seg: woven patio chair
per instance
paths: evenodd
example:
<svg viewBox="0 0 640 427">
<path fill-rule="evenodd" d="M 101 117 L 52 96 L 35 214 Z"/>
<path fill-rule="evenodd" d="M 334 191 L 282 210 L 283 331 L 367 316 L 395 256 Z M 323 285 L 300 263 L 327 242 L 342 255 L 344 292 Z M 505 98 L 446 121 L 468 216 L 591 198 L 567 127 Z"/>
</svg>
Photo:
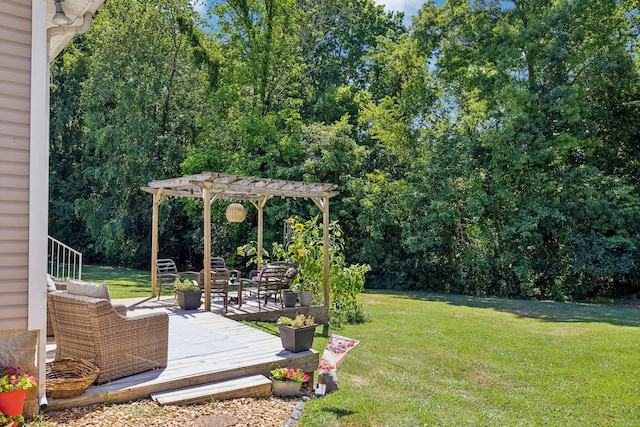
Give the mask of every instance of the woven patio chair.
<svg viewBox="0 0 640 427">
<path fill-rule="evenodd" d="M 280 299 L 282 305 L 282 291 L 288 289 L 300 269 L 299 265 L 293 263 L 280 261 L 282 262 L 272 262 L 262 267 L 262 268 L 254 278 L 250 279 L 241 278 L 240 281 L 242 291 L 251 294 L 256 294 L 260 312 L 263 298 L 266 306 L 269 297 L 274 297 L 274 300 Z"/>
<path fill-rule="evenodd" d="M 54 285 L 56 287 L 52 288 L 48 287 L 48 292 L 63 291 L 67 291 L 67 284 L 69 280 L 62 281 L 57 279 L 53 279 Z M 53 337 L 54 335 L 53 325 L 51 320 L 50 309 L 50 304 L 48 300 L 47 305 L 47 337 Z M 121 315 L 126 316 L 127 311 L 127 307 L 123 304 L 112 304 L 113 308 Z M 77 283 L 81 281 L 76 280 Z M 69 293 L 74 293 L 73 291 Z"/>
<path fill-rule="evenodd" d="M 168 325 L 169 321 L 167 313 L 155 313 L 131 317 L 122 316 L 116 312 L 108 300 L 56 291 L 48 294 L 49 307 L 56 341 L 56 360 L 69 357 L 89 360 L 100 368 L 100 373 L 95 382 L 101 383 L 153 369 L 167 367 L 168 343 Z"/>
</svg>

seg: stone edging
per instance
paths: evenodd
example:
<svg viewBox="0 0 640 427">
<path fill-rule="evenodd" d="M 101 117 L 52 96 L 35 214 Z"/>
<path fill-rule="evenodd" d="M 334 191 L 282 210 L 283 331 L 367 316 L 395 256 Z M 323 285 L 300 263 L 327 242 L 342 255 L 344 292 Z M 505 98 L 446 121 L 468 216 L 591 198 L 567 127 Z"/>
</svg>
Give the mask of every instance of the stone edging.
<svg viewBox="0 0 640 427">
<path fill-rule="evenodd" d="M 308 396 L 303 396 L 296 404 L 292 413 L 290 417 L 283 423 L 283 427 L 292 427 L 296 425 L 299 419 L 302 415 L 302 412 L 304 408 L 305 402 L 310 399 Z"/>
</svg>

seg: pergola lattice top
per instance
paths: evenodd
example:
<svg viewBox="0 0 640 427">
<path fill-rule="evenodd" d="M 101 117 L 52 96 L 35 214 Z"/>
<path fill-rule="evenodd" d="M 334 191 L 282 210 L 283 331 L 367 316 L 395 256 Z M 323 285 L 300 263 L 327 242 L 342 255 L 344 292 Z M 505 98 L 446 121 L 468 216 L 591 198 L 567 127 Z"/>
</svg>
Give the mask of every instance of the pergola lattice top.
<svg viewBox="0 0 640 427">
<path fill-rule="evenodd" d="M 208 188 L 212 194 L 217 194 L 219 199 L 238 200 L 259 200 L 267 196 L 314 198 L 334 197 L 338 194 L 337 185 L 324 183 L 313 183 L 265 178 L 255 177 L 248 177 L 210 172 L 204 172 L 200 174 L 150 182 L 148 186 L 141 189 L 152 194 L 158 189 L 162 189 L 162 194 L 168 196 L 202 198 L 202 188 Z"/>
<path fill-rule="evenodd" d="M 211 220 L 210 205 L 217 199 L 249 201 L 258 211 L 258 258 L 257 263 L 260 268 L 263 243 L 263 212 L 266 202 L 273 197 L 309 198 L 323 212 L 323 277 L 325 306 L 329 306 L 329 256 L 328 252 L 329 242 L 329 198 L 339 194 L 336 184 L 314 183 L 254 177 L 247 177 L 210 172 L 204 172 L 200 174 L 150 182 L 148 187 L 141 187 L 143 191 L 153 194 L 152 243 L 152 295 L 156 296 L 157 273 L 155 266 L 158 256 L 158 207 L 167 196 L 200 198 L 204 201 L 203 206 L 204 257 L 203 261 L 204 271 L 205 309 L 210 311 L 210 271 L 211 245 Z"/>
</svg>

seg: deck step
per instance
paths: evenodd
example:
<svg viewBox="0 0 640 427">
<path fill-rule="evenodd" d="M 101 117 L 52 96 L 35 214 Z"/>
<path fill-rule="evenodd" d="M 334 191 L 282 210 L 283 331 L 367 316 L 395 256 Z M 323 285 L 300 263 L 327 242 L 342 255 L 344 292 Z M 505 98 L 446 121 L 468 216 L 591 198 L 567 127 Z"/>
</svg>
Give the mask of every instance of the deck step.
<svg viewBox="0 0 640 427">
<path fill-rule="evenodd" d="M 221 381 L 214 382 L 187 387 L 151 394 L 151 398 L 162 405 L 173 404 L 189 404 L 209 401 L 211 399 L 229 399 L 245 397 L 267 397 L 271 395 L 271 381 L 263 375 L 256 375 L 244 376 Z"/>
</svg>

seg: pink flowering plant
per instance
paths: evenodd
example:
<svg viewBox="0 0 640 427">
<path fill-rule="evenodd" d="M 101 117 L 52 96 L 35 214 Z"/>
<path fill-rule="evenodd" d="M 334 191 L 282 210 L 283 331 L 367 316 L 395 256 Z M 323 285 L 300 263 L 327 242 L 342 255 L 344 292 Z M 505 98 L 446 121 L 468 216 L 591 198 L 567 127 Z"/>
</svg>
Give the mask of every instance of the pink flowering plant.
<svg viewBox="0 0 640 427">
<path fill-rule="evenodd" d="M 295 382 L 305 382 L 310 380 L 310 376 L 303 372 L 298 368 L 279 368 L 271 370 L 270 375 L 271 379 L 275 380 Z"/>
<path fill-rule="evenodd" d="M 38 381 L 36 377 L 29 373 L 21 371 L 19 367 L 10 367 L 4 366 L 0 368 L 0 392 L 8 392 L 16 390 L 26 389 L 37 386 Z"/>
</svg>

